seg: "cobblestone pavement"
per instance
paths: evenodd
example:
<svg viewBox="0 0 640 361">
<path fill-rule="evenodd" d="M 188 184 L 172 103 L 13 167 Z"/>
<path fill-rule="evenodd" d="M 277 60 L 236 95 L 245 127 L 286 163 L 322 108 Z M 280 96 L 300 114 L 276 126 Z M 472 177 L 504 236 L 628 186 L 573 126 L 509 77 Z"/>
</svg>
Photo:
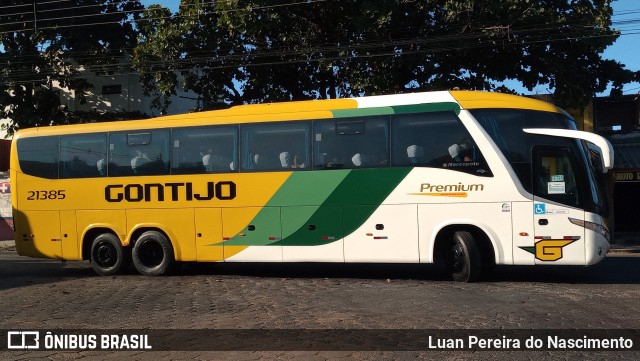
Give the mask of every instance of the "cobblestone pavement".
<svg viewBox="0 0 640 361">
<path fill-rule="evenodd" d="M 494 329 L 527 328 L 558 329 L 591 328 L 640 329 L 639 303 L 640 295 L 640 254 L 622 254 L 610 256 L 597 266 L 563 268 L 499 267 L 480 283 L 462 284 L 450 282 L 433 266 L 411 265 L 241 264 L 193 264 L 180 266 L 169 276 L 156 278 L 139 276 L 133 272 L 122 276 L 102 277 L 95 275 L 86 262 L 62 262 L 19 257 L 9 249 L 0 252 L 0 329 L 315 329 Z M 584 357 L 588 359 L 637 359 L 640 354 L 633 352 L 494 352 L 386 352 L 147 352 L 42 352 L 0 352 L 0 359 L 100 360 L 105 359 L 152 360 L 213 359 L 246 360 L 281 359 L 299 360 L 352 359 L 529 359 L 548 359 Z"/>
</svg>

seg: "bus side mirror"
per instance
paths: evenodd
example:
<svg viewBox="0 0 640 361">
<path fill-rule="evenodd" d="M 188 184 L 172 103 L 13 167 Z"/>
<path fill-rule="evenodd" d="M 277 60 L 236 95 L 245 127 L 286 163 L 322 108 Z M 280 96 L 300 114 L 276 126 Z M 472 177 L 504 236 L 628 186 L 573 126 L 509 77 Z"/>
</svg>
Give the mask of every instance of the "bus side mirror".
<svg viewBox="0 0 640 361">
<path fill-rule="evenodd" d="M 589 147 L 589 150 L 595 149 L 600 154 L 599 161 L 603 173 L 607 173 L 608 170 L 613 168 L 614 164 L 614 152 L 613 147 L 609 141 L 603 137 L 594 133 L 568 129 L 532 128 L 522 129 L 526 133 L 552 136 L 579 139 L 586 141 Z"/>
</svg>

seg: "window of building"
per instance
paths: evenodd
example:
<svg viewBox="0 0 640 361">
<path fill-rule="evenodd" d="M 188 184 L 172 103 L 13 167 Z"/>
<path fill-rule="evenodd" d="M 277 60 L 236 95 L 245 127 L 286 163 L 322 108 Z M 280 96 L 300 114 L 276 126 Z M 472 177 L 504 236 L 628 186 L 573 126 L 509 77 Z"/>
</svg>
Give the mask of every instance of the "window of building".
<svg viewBox="0 0 640 361">
<path fill-rule="evenodd" d="M 122 94 L 122 87 L 119 83 L 115 85 L 103 85 L 102 88 L 102 95 L 118 95 Z"/>
</svg>

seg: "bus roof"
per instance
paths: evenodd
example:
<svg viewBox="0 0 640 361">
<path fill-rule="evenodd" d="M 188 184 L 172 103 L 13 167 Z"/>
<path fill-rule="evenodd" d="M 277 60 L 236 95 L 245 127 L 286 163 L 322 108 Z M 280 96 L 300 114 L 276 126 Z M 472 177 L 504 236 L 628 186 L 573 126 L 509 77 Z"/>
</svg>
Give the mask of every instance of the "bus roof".
<svg viewBox="0 0 640 361">
<path fill-rule="evenodd" d="M 464 109 L 497 108 L 526 109 L 544 111 L 549 112 L 566 113 L 565 111 L 550 103 L 533 98 L 509 94 L 488 92 L 468 91 L 450 91 L 452 95 L 462 107 Z"/>
<path fill-rule="evenodd" d="M 358 98 L 298 101 L 234 106 L 228 109 L 174 115 L 134 121 L 119 121 L 32 128 L 21 130 L 16 134 L 15 139 L 25 136 L 38 135 L 70 134 L 90 132 L 98 132 L 179 126 L 193 126 L 215 124 L 226 124 L 334 118 L 346 112 L 351 115 L 393 114 L 396 108 L 419 105 L 445 105 L 445 109 L 457 109 L 503 108 L 536 110 L 550 112 L 565 112 L 550 103 L 526 97 L 500 93 L 473 91 L 437 91 L 390 95 L 371 96 Z"/>
</svg>

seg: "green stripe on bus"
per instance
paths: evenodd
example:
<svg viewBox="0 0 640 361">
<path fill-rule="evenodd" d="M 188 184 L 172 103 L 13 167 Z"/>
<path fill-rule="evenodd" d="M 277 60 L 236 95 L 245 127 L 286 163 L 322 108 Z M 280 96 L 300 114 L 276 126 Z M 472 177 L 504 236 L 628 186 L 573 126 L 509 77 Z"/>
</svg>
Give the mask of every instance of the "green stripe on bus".
<svg viewBox="0 0 640 361">
<path fill-rule="evenodd" d="M 311 205 L 317 206 L 322 205 L 325 201 L 344 180 L 352 170 L 345 170 L 300 171 L 294 171 L 286 181 L 267 203 L 266 206 L 296 206 Z"/>
<path fill-rule="evenodd" d="M 354 109 L 332 110 L 332 113 L 335 118 L 340 118 L 364 116 L 400 114 L 418 113 L 425 112 L 452 111 L 459 115 L 460 109 L 459 103 L 451 102 L 440 102 L 436 103 L 431 103 L 407 105 L 403 105 L 386 107 L 358 108 Z"/>
<path fill-rule="evenodd" d="M 245 228 L 241 233 L 241 237 L 237 235 L 223 244 L 228 245 L 262 246 L 271 245 L 296 246 L 314 246 L 334 242 L 351 233 L 363 224 L 405 177 L 412 168 L 373 168 L 369 169 L 337 170 L 312 172 L 295 172 L 282 186 L 267 204 L 249 224 L 256 227 L 251 230 Z M 322 177 L 323 182 L 314 181 L 316 176 Z M 278 231 L 280 224 L 282 228 Z"/>
<path fill-rule="evenodd" d="M 278 243 L 282 237 L 286 237 L 283 229 L 290 229 L 285 226 L 280 231 L 281 219 L 287 219 L 287 226 L 290 226 L 294 221 L 296 229 L 313 215 L 317 210 L 345 179 L 352 170 L 333 170 L 329 171 L 294 171 L 263 208 L 240 233 L 245 236 L 236 235 L 227 241 L 223 245 L 267 245 Z M 247 229 L 250 224 L 256 227 L 251 230 Z M 294 209 L 293 213 L 287 210 Z"/>
<path fill-rule="evenodd" d="M 337 110 L 333 110 L 331 111 L 335 119 L 336 118 L 357 117 L 362 116 L 383 115 L 387 115 L 394 114 L 394 111 L 392 107 L 377 107 L 373 108 L 360 108 Z"/>
<path fill-rule="evenodd" d="M 440 102 L 438 103 L 421 104 L 409 105 L 393 106 L 394 114 L 401 114 L 416 113 L 427 112 L 450 111 L 454 112 L 458 115 L 461 109 L 458 103 L 452 102 Z"/>
<path fill-rule="evenodd" d="M 379 169 L 362 169 L 352 170 L 320 207 L 306 220 L 301 215 L 290 219 L 283 217 L 283 239 L 272 244 L 274 245 L 294 246 L 312 246 L 330 243 L 340 239 L 353 232 L 365 222 L 388 196 L 407 175 L 412 168 L 381 168 Z M 358 206 L 358 212 L 352 213 L 351 206 Z M 305 213 L 310 213 L 308 208 Z M 361 211 L 366 208 L 366 212 Z"/>
</svg>

